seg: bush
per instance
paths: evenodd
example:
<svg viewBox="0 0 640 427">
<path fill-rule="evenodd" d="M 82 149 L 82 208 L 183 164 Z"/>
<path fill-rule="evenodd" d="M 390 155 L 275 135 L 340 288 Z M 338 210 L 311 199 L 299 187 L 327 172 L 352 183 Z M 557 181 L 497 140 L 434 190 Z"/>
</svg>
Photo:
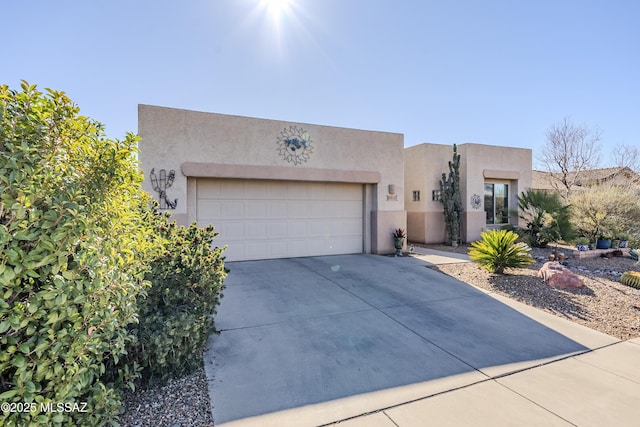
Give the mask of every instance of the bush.
<svg viewBox="0 0 640 427">
<path fill-rule="evenodd" d="M 470 258 L 484 268 L 493 273 L 503 274 L 506 268 L 516 268 L 525 267 L 533 263 L 533 258 L 529 255 L 530 247 L 524 243 L 517 243 L 518 235 L 512 231 L 506 230 L 489 230 L 481 233 L 481 240 L 471 243 L 472 248 L 469 251 Z"/>
<path fill-rule="evenodd" d="M 137 343 L 129 350 L 129 359 L 141 366 L 143 382 L 147 384 L 163 383 L 169 378 L 189 373 L 202 365 L 202 354 L 208 338 L 215 330 L 213 316 L 220 299 L 226 272 L 221 248 L 211 249 L 213 238 L 218 234 L 213 231 L 213 227 L 199 228 L 194 224 L 187 228 L 166 221 L 166 216 L 157 220 L 157 232 L 165 241 L 164 252 L 151 263 L 151 268 L 145 277 L 152 285 L 147 291 L 146 299 L 139 302 L 139 323 L 132 329 L 138 338 Z"/>
<path fill-rule="evenodd" d="M 570 215 L 569 206 L 564 205 L 557 194 L 534 190 L 529 189 L 518 196 L 519 215 L 521 219 L 525 220 L 527 225 L 527 234 L 529 238 L 529 244 L 534 247 L 545 248 L 549 243 L 561 240 L 570 241 L 574 236 L 570 221 Z"/>
<path fill-rule="evenodd" d="M 602 236 L 609 236 L 613 237 L 621 233 L 627 233 L 631 235 L 632 239 L 640 233 L 640 197 L 631 189 L 606 183 L 572 193 L 570 201 L 573 207 L 571 220 L 574 226 L 582 235 L 587 236 L 593 241 Z"/>
<path fill-rule="evenodd" d="M 640 272 L 632 271 L 628 271 L 624 273 L 623 273 L 621 277 L 620 278 L 620 282 L 625 285 L 628 286 L 638 289 L 640 289 Z"/>
<path fill-rule="evenodd" d="M 127 326 L 136 321 L 136 298 L 144 283 L 143 276 L 154 245 L 153 230 L 141 220 L 148 199 L 139 186 L 142 180 L 135 157 L 136 137 L 129 133 L 123 141 L 114 141 L 106 138 L 101 124 L 79 115 L 79 110 L 63 93 L 50 90 L 45 95 L 23 81 L 20 91 L 10 90 L 6 85 L 0 86 L 0 295 L 0 401 L 40 404 L 57 403 L 86 404 L 85 412 L 34 411 L 19 413 L 0 412 L 0 425 L 50 424 L 100 425 L 114 418 L 122 407 L 114 381 L 131 384 L 136 374 L 124 365 L 111 372 L 108 367 L 117 365 L 134 338 Z"/>
</svg>

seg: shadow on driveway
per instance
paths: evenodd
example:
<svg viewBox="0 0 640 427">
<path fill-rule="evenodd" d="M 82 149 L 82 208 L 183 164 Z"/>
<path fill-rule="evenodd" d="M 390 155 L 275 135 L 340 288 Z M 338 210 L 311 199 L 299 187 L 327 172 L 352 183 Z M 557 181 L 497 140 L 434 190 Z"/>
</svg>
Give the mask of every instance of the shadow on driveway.
<svg viewBox="0 0 640 427">
<path fill-rule="evenodd" d="M 215 424 L 308 405 L 466 374 L 466 383 L 480 381 L 588 350 L 585 346 L 537 322 L 471 286 L 428 268 L 418 259 L 359 254 L 350 255 L 240 262 L 229 263 L 230 273 L 226 283 L 227 287 L 216 317 L 216 326 L 223 332 L 211 338 L 205 360 Z"/>
</svg>

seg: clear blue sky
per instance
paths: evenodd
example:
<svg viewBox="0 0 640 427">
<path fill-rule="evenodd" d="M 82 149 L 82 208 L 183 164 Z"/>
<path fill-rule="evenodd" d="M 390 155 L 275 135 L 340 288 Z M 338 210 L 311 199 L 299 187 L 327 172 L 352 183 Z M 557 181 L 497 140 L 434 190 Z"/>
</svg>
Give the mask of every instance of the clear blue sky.
<svg viewBox="0 0 640 427">
<path fill-rule="evenodd" d="M 469 142 L 532 148 L 535 154 L 543 145 L 547 128 L 567 116 L 574 122 L 603 130 L 603 165 L 608 165 L 607 149 L 618 144 L 640 146 L 640 3 L 636 0 L 443 1 L 375 0 L 292 0 L 278 13 L 260 0 L 141 0 L 61 1 L 0 0 L 2 52 L 0 56 L 0 82 L 17 88 L 22 78 L 39 86 L 65 91 L 81 108 L 82 113 L 103 122 L 110 138 L 122 138 L 127 130 L 137 132 L 137 107 L 139 103 L 288 121 L 404 133 L 406 146 L 427 142 L 446 144 Z"/>
</svg>

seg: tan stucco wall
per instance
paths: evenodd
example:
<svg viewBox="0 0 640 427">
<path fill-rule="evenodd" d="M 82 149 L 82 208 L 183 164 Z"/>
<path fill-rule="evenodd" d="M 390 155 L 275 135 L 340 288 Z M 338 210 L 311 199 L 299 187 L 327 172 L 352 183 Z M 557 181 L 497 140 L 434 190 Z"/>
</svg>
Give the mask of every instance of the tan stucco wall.
<svg viewBox="0 0 640 427">
<path fill-rule="evenodd" d="M 169 212 L 184 224 L 191 216 L 186 209 L 194 204 L 189 200 L 186 173 L 214 176 L 224 170 L 225 176 L 249 173 L 276 179 L 304 179 L 306 174 L 310 180 L 343 180 L 350 183 L 351 177 L 358 177 L 356 181 L 368 185 L 369 200 L 365 202 L 368 212 L 364 213 L 366 222 L 373 211 L 377 220 L 371 222 L 372 229 L 364 241 L 373 252 L 393 252 L 393 242 L 390 236 L 394 228 L 406 228 L 404 209 L 404 138 L 402 134 L 359 130 L 309 124 L 208 113 L 145 105 L 138 105 L 138 132 L 141 137 L 139 158 L 145 177 L 143 188 L 157 198 L 158 194 L 151 187 L 149 176 L 151 169 L 176 170 L 175 181 L 167 193 L 169 200 L 178 199 L 177 207 Z M 307 161 L 295 164 L 284 159 L 279 151 L 278 138 L 293 126 L 310 134 L 313 148 Z M 206 167 L 209 165 L 225 165 L 225 168 Z M 394 186 L 395 194 L 389 194 L 390 185 Z"/>
<path fill-rule="evenodd" d="M 484 204 L 484 186 L 485 180 L 493 182 L 505 182 L 510 184 L 509 204 L 511 209 L 517 210 L 517 195 L 531 186 L 532 176 L 532 151 L 528 149 L 466 143 L 457 145 L 457 150 L 461 157 L 460 171 L 461 185 L 461 195 L 465 212 L 463 217 L 462 236 L 465 241 L 478 240 L 481 232 L 488 227 L 485 223 Z M 439 181 L 443 172 L 448 174 L 448 163 L 453 157 L 453 145 L 432 144 L 426 143 L 405 148 L 405 206 L 408 213 L 408 225 L 409 240 L 428 243 L 444 242 L 444 222 L 441 203 L 431 201 L 431 190 L 439 190 Z M 479 195 L 482 203 L 478 209 L 474 209 L 471 202 L 473 195 Z M 421 190 L 421 202 L 412 202 L 412 190 Z M 519 220 L 515 215 L 511 220 L 515 225 Z M 441 233 L 433 232 L 441 227 Z M 442 235 L 442 240 L 433 240 Z M 416 215 L 424 211 L 425 216 Z"/>
</svg>

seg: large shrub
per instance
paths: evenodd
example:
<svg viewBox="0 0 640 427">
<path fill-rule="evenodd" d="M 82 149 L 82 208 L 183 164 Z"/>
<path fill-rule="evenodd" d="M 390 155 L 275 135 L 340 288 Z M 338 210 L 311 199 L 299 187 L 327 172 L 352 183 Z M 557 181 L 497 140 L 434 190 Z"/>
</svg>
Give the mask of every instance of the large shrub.
<svg viewBox="0 0 640 427">
<path fill-rule="evenodd" d="M 549 243 L 561 240 L 570 241 L 573 237 L 573 231 L 571 226 L 569 206 L 562 203 L 559 196 L 555 193 L 549 193 L 542 191 L 529 189 L 521 193 L 517 198 L 520 218 L 526 221 L 526 230 L 530 246 L 545 248 Z"/>
<path fill-rule="evenodd" d="M 146 262 L 152 255 L 153 231 L 141 218 L 148 200 L 140 188 L 142 178 L 135 159 L 136 137 L 129 133 L 123 141 L 107 139 L 101 124 L 80 115 L 79 110 L 63 93 L 49 90 L 45 95 L 23 81 L 20 92 L 0 85 L 0 379 L 0 401 L 27 404 L 34 410 L 27 412 L 0 412 L 0 425 L 46 424 L 51 425 L 100 425 L 111 419 L 121 409 L 120 397 L 110 381 L 133 381 L 133 374 L 125 365 L 113 372 L 107 369 L 119 363 L 133 337 L 127 326 L 136 321 L 136 298 L 143 284 Z M 86 412 L 58 412 L 43 410 L 42 405 L 59 403 L 76 404 Z"/>
<path fill-rule="evenodd" d="M 469 251 L 469 255 L 472 260 L 490 272 L 495 273 L 502 274 L 506 268 L 518 268 L 525 267 L 533 263 L 533 259 L 529 253 L 531 248 L 523 242 L 516 242 L 519 236 L 515 233 L 509 230 L 489 230 L 481 233 L 481 240 L 473 242 Z"/>
<path fill-rule="evenodd" d="M 574 227 L 584 236 L 589 236 L 593 241 L 601 236 L 612 238 L 621 233 L 629 233 L 635 241 L 640 234 L 640 198 L 633 189 L 607 183 L 574 192 L 570 201 L 573 207 L 571 219 Z"/>
<path fill-rule="evenodd" d="M 220 297 L 226 272 L 221 248 L 212 248 L 213 238 L 217 235 L 211 226 L 199 229 L 194 223 L 188 229 L 166 221 L 165 217 L 157 218 L 156 231 L 165 241 L 162 253 L 151 262 L 151 267 L 145 277 L 151 284 L 146 299 L 139 301 L 139 323 L 133 327 L 138 340 L 129 352 L 129 357 L 141 367 L 143 383 L 152 384 L 164 382 L 168 378 L 185 374 L 202 365 L 202 354 L 208 338 L 215 331 L 213 316 Z"/>
</svg>

